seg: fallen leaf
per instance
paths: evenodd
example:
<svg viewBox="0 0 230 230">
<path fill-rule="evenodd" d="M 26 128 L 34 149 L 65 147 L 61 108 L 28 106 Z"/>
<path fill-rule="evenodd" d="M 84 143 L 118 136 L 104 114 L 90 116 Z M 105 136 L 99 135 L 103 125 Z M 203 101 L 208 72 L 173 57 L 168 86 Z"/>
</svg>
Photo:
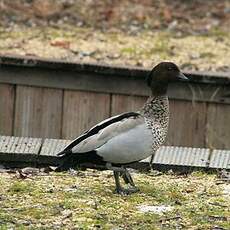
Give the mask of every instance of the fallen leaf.
<svg viewBox="0 0 230 230">
<path fill-rule="evenodd" d="M 168 7 L 164 7 L 163 11 L 163 15 L 166 22 L 170 22 L 172 19 L 172 15 L 170 9 Z"/>
<path fill-rule="evenodd" d="M 16 171 L 16 178 L 20 179 L 24 179 L 28 178 L 28 175 L 24 174 L 21 169 L 20 169 Z"/>
<path fill-rule="evenodd" d="M 59 47 L 67 49 L 71 48 L 70 47 L 70 42 L 68 41 L 53 41 L 49 44 L 52 46 Z"/>
</svg>

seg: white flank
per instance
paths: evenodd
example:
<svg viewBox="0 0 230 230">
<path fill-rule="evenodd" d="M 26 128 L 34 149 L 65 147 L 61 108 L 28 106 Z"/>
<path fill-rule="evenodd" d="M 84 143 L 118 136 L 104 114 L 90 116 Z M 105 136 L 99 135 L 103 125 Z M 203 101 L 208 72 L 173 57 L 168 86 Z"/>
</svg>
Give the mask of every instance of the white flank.
<svg viewBox="0 0 230 230">
<path fill-rule="evenodd" d="M 152 134 L 150 129 L 148 129 L 146 124 L 144 123 L 122 133 L 110 139 L 110 140 L 100 147 L 95 150 L 97 150 L 97 154 L 101 156 L 105 161 L 113 163 L 128 163 L 138 161 L 144 159 L 152 154 Z"/>
</svg>

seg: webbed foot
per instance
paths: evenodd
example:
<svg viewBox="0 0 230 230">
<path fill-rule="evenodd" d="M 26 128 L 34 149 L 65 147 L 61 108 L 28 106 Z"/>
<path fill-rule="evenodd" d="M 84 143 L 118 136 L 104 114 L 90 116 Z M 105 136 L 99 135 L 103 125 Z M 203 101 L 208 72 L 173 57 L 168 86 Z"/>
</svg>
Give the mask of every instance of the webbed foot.
<svg viewBox="0 0 230 230">
<path fill-rule="evenodd" d="M 132 187 L 128 188 L 127 189 L 125 188 L 117 188 L 116 187 L 115 192 L 121 195 L 129 195 L 140 191 L 141 190 L 137 187 Z"/>
</svg>

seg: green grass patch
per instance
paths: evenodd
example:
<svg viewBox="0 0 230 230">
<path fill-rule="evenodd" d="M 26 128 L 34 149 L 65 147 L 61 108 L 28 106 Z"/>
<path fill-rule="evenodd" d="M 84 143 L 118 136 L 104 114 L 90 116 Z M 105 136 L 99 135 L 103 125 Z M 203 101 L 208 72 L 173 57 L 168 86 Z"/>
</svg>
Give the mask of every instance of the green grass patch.
<svg viewBox="0 0 230 230">
<path fill-rule="evenodd" d="M 215 226 L 225 229 L 229 229 L 229 197 L 223 191 L 229 185 L 224 183 L 220 184 L 216 183 L 216 175 L 202 172 L 195 172 L 187 176 L 179 176 L 172 174 L 163 174 L 156 176 L 149 174 L 143 174 L 139 173 L 134 175 L 134 179 L 136 183 L 140 188 L 140 192 L 127 196 L 121 196 L 114 193 L 114 180 L 110 171 L 101 172 L 90 170 L 82 171 L 80 176 L 73 176 L 66 173 L 54 173 L 44 176 L 35 176 L 29 179 L 22 180 L 17 178 L 11 174 L 1 174 L 0 181 L 0 229 L 72 229 L 95 229 L 97 228 L 106 229 L 174 229 L 178 228 L 185 229 L 211 229 Z M 173 210 L 163 213 L 141 213 L 138 208 L 140 205 L 161 206 L 159 205 L 171 206 Z"/>
</svg>

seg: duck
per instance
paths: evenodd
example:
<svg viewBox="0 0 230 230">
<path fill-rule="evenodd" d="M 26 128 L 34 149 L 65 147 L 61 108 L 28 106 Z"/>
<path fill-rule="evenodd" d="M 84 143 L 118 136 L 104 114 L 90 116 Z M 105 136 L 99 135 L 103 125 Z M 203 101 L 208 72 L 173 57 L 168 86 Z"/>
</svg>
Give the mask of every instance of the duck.
<svg viewBox="0 0 230 230">
<path fill-rule="evenodd" d="M 168 85 L 179 80 L 189 80 L 180 70 L 178 66 L 172 62 L 161 62 L 151 70 L 146 79 L 147 84 L 151 92 L 149 97 L 143 106 L 139 111 L 122 113 L 104 120 L 91 128 L 75 139 L 57 154 L 60 164 L 57 169 L 57 171 L 67 170 L 71 168 L 75 168 L 81 164 L 88 163 L 113 171 L 115 182 L 115 192 L 119 194 L 126 195 L 133 193 L 138 192 L 139 188 L 135 184 L 127 167 L 131 164 L 137 162 L 153 155 L 156 150 L 164 143 L 167 135 L 169 123 L 169 102 L 167 93 Z M 121 176 L 128 188 L 124 188 L 121 184 L 120 180 Z"/>
</svg>

